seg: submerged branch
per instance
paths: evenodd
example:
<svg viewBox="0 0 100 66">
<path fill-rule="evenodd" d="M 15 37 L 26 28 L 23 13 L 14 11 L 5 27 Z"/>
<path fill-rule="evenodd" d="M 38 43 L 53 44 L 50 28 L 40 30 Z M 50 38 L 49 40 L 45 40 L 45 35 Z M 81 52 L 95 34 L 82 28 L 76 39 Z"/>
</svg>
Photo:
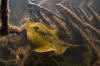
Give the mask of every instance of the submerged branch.
<svg viewBox="0 0 100 66">
<path fill-rule="evenodd" d="M 9 22 L 9 0 L 1 0 L 1 22 L 0 31 L 0 35 L 6 35 L 10 33 L 15 33 L 19 34 L 21 31 L 22 30 L 18 27 L 14 28 L 16 27 L 10 25 Z"/>
<path fill-rule="evenodd" d="M 85 6 L 89 12 L 93 15 L 93 19 L 95 24 L 95 27 L 98 29 L 100 29 L 100 25 L 99 27 L 100 23 L 100 17 L 98 16 L 98 12 L 97 14 L 88 4 L 87 6 Z"/>
<path fill-rule="evenodd" d="M 89 28 L 93 30 L 97 33 L 100 34 L 100 31 L 91 25 L 87 23 L 89 22 L 86 22 L 82 20 L 72 11 L 68 8 L 63 5 L 59 4 L 57 4 L 58 10 L 65 13 L 65 15 L 63 14 L 65 18 L 69 18 L 68 17 L 72 19 L 75 23 L 83 28 Z"/>
<path fill-rule="evenodd" d="M 0 62 L 8 63 L 9 62 L 16 62 L 16 59 L 8 60 L 0 59 Z"/>
<path fill-rule="evenodd" d="M 64 19 L 62 17 L 56 14 L 50 10 L 46 8 L 39 5 L 37 5 L 34 3 L 33 5 L 32 3 L 33 9 L 37 9 L 42 12 L 47 14 L 47 13 L 52 16 L 55 16 L 60 19 Z"/>
<path fill-rule="evenodd" d="M 86 40 L 88 43 L 89 39 L 87 35 L 82 29 L 83 28 L 81 28 L 70 19 L 70 22 L 75 29 L 76 30 L 77 30 L 78 37 L 79 35 L 83 37 L 85 41 Z M 77 38 L 75 37 L 74 37 L 75 39 Z M 78 32 L 79 32 L 79 33 L 78 34 Z"/>
<path fill-rule="evenodd" d="M 9 0 L 1 0 L 1 25 L 0 34 L 4 35 L 2 34 L 8 34 L 8 30 L 9 18 L 9 5 L 8 7 L 9 3 Z"/>
<path fill-rule="evenodd" d="M 90 37 L 89 44 L 89 45 L 92 51 L 93 56 L 94 56 L 90 64 L 91 64 L 91 66 L 93 66 L 93 64 L 99 60 L 100 60 L 100 55 L 99 50 L 95 47 L 94 40 L 92 34 L 92 32 L 91 31 L 87 29 L 86 31 L 87 31 L 89 39 Z"/>
</svg>

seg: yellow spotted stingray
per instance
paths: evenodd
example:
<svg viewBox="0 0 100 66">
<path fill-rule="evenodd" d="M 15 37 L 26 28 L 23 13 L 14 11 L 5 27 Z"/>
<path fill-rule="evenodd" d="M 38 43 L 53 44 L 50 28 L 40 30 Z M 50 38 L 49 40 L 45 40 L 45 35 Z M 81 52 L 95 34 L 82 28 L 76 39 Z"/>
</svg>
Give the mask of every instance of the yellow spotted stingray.
<svg viewBox="0 0 100 66">
<path fill-rule="evenodd" d="M 30 44 L 33 50 L 34 51 L 42 53 L 43 52 L 53 51 L 57 54 L 63 54 L 67 48 L 72 47 L 76 46 L 75 47 L 77 46 L 75 45 L 73 45 L 66 43 L 58 38 L 56 34 L 58 34 L 56 33 L 60 31 L 56 28 L 51 28 L 39 22 L 36 23 L 28 23 L 26 24 L 27 34 L 28 39 L 30 42 Z"/>
</svg>

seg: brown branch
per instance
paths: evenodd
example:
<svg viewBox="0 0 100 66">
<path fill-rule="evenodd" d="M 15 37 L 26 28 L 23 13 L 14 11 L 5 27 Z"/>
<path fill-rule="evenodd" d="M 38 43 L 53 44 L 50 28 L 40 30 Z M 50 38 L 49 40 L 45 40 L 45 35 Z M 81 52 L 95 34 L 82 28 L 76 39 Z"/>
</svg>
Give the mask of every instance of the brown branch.
<svg viewBox="0 0 100 66">
<path fill-rule="evenodd" d="M 85 39 L 82 40 L 86 40 L 88 43 L 89 39 L 85 31 L 83 30 L 81 29 L 83 28 L 81 28 L 76 24 L 73 22 L 74 21 L 69 18 L 70 22 L 75 29 L 76 31 L 77 29 L 77 33 L 75 33 L 79 35 L 78 36 L 80 35 L 81 36 Z M 82 38 L 79 37 L 80 40 Z M 75 39 L 77 38 L 75 37 L 74 37 Z M 79 42 L 81 40 L 77 41 Z"/>
<path fill-rule="evenodd" d="M 84 20 L 85 18 L 86 22 L 89 22 L 91 17 L 92 17 L 91 15 L 90 19 L 87 14 L 86 13 L 86 12 L 83 7 L 87 4 L 86 3 L 84 0 L 79 6 L 79 8 L 81 12 L 84 17 Z"/>
<path fill-rule="evenodd" d="M 99 50 L 95 47 L 94 40 L 92 34 L 92 32 L 88 29 L 86 29 L 89 39 L 90 37 L 89 41 L 89 45 L 92 51 L 93 57 L 93 58 L 90 64 L 92 65 L 90 66 L 93 66 L 94 63 L 98 61 L 100 61 L 100 55 Z M 98 63 L 98 65 L 99 65 L 99 64 Z"/>
<path fill-rule="evenodd" d="M 8 60 L 0 59 L 0 62 L 8 63 L 9 62 L 15 62 L 16 60 L 17 59 Z"/>
<path fill-rule="evenodd" d="M 47 25 L 49 25 L 49 23 L 43 16 L 40 11 L 41 10 L 35 9 L 35 13 L 38 17 L 38 19 L 40 19 Z"/>
<path fill-rule="evenodd" d="M 66 21 L 65 22 L 67 26 L 68 27 L 72 28 L 70 29 L 72 32 L 73 37 L 73 41 L 78 42 L 82 41 L 81 40 L 80 38 L 82 38 L 86 39 L 87 42 L 88 40 L 87 36 L 86 36 L 84 31 L 82 31 L 82 28 L 77 24 L 75 24 L 73 20 L 72 21 L 70 17 L 67 17 L 66 13 L 64 13 L 66 12 L 62 10 L 64 9 L 58 9 L 61 15 L 64 15 L 62 16 L 66 17 Z M 78 34 L 78 36 L 75 35 Z"/>
<path fill-rule="evenodd" d="M 86 2 L 84 0 L 79 6 L 79 7 L 81 11 L 88 20 L 88 17 L 86 13 L 82 7 L 87 4 L 84 3 Z"/>
<path fill-rule="evenodd" d="M 100 31 L 91 25 L 87 23 L 89 22 L 86 22 L 82 20 L 72 11 L 68 8 L 63 5 L 59 4 L 57 6 L 59 11 L 62 12 L 64 12 L 63 15 L 67 20 L 68 16 L 70 18 L 78 25 L 83 28 L 90 28 L 90 29 L 95 31 L 96 33 L 100 34 Z"/>
<path fill-rule="evenodd" d="M 87 21 L 88 22 L 88 19 L 86 18 L 85 11 L 82 9 L 82 6 L 80 10 L 80 7 L 77 6 L 77 7 L 72 7 L 72 11 L 77 14 L 76 14 L 79 18 L 82 19 L 83 21 Z M 75 9 L 73 10 L 73 9 Z M 82 10 L 81 9 L 82 9 Z M 83 10 L 83 11 L 82 10 Z M 84 13 L 83 13 L 84 12 Z"/>
<path fill-rule="evenodd" d="M 96 11 L 95 13 L 95 9 L 94 11 L 92 7 L 89 6 L 91 5 L 87 5 L 87 6 L 89 10 L 94 16 L 96 19 L 97 17 L 97 19 L 100 23 L 100 16 Z"/>
<path fill-rule="evenodd" d="M 46 14 L 42 12 L 41 13 L 42 17 L 47 21 L 49 25 L 53 23 L 52 22 L 50 18 L 46 16 Z M 42 18 L 41 20 L 43 21 Z"/>
<path fill-rule="evenodd" d="M 83 15 L 85 20 L 87 20 L 85 21 L 90 23 L 92 21 L 93 17 L 93 16 L 88 17 L 88 16 L 85 11 L 84 8 L 80 7 L 79 8 L 80 10 Z"/>
<path fill-rule="evenodd" d="M 0 34 L 4 35 L 7 34 L 8 34 L 8 30 L 9 18 L 9 5 L 8 7 L 9 3 L 9 0 L 1 0 L 1 25 Z"/>
<path fill-rule="evenodd" d="M 9 22 L 9 0 L 1 0 L 1 22 L 0 31 L 0 35 L 6 35 L 10 33 L 15 33 L 19 34 L 21 31 L 21 29 L 20 31 L 18 27 L 14 28 L 16 27 L 10 25 Z"/>
<path fill-rule="evenodd" d="M 34 3 L 33 5 L 32 3 L 33 9 L 36 9 L 46 14 L 48 14 L 52 16 L 56 16 L 58 18 L 63 20 L 64 19 L 60 16 L 56 14 L 50 10 L 46 8 L 41 6 Z"/>
<path fill-rule="evenodd" d="M 87 9 L 93 16 L 94 21 L 95 25 L 96 28 L 100 29 L 100 18 L 96 12 L 88 5 L 84 7 L 88 8 Z"/>
<path fill-rule="evenodd" d="M 51 19 L 54 20 L 55 23 L 61 31 L 65 32 L 67 37 L 65 38 L 69 38 L 71 41 L 72 37 L 72 34 L 70 30 L 67 26 L 66 23 L 65 23 L 61 20 L 56 17 L 57 16 L 52 16 Z"/>
<path fill-rule="evenodd" d="M 63 5 L 58 5 L 58 7 L 61 7 L 59 9 L 61 11 L 61 13 L 63 13 L 63 15 L 65 18 L 68 18 L 69 16 L 70 20 L 72 19 L 72 20 L 74 20 L 74 22 L 70 21 L 74 27 L 75 26 L 77 30 L 79 30 L 79 32 L 81 32 L 82 35 L 83 35 L 84 38 L 88 40 L 90 48 L 91 47 L 91 50 L 92 50 L 93 54 L 96 57 L 96 56 L 99 57 L 99 55 L 97 49 L 95 47 L 93 43 L 94 43 L 92 39 L 93 39 L 93 37 L 91 37 L 92 35 L 90 35 L 90 33 L 87 35 L 87 33 L 86 32 L 88 32 L 87 30 L 85 33 L 83 29 L 79 29 L 85 26 L 85 24 L 90 28 L 92 27 L 92 29 L 94 29 L 92 26 L 85 22 L 85 24 L 84 23 L 75 13 L 71 11 L 71 10 L 63 6 Z M 95 60 L 94 58 L 93 61 L 91 62 L 91 66 Z M 78 24 L 82 25 L 80 27 L 78 27 L 79 25 Z M 88 35 L 89 35 L 89 38 L 88 38 Z M 76 23 L 77 21 L 78 23 Z M 61 9 L 61 10 L 60 9 Z M 64 13 L 63 13 L 64 12 Z M 75 23 L 74 22 L 75 22 Z M 83 22 L 83 23 L 82 22 Z M 76 23 L 76 24 L 75 24 Z M 91 43 L 92 43 L 92 44 Z"/>
</svg>

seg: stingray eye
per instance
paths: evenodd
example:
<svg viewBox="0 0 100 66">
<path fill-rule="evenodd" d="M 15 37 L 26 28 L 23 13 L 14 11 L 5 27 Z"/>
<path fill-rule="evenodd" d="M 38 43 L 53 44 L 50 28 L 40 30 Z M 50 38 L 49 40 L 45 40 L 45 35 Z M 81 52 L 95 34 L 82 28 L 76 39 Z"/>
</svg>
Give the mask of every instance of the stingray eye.
<svg viewBox="0 0 100 66">
<path fill-rule="evenodd" d="M 32 27 L 36 30 L 34 31 L 36 31 L 40 28 L 37 26 Z"/>
</svg>

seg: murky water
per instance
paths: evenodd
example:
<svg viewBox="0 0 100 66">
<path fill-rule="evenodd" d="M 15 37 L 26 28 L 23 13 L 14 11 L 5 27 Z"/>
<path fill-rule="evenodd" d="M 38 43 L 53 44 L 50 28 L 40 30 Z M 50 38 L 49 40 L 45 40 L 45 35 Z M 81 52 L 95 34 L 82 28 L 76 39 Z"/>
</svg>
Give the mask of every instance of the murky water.
<svg viewBox="0 0 100 66">
<path fill-rule="evenodd" d="M 100 1 L 98 0 L 93 1 L 93 2 L 88 8 L 88 4 L 90 4 L 91 0 L 82 0 L 11 0 L 9 1 L 10 13 L 10 24 L 17 26 L 21 26 L 26 23 L 27 25 L 28 23 L 26 22 L 31 22 L 35 28 L 33 27 L 31 27 L 31 32 L 30 36 L 31 38 L 29 38 L 28 33 L 26 28 L 22 31 L 20 35 L 15 34 L 11 34 L 4 36 L 0 36 L 0 66 L 14 66 L 18 65 L 18 66 L 22 65 L 29 66 L 91 66 L 91 65 L 95 66 L 99 66 L 100 64 L 100 36 L 100 13 L 100 9 L 99 5 Z M 59 46 L 62 46 L 58 43 L 64 43 L 64 47 L 65 46 L 68 44 L 78 46 L 76 47 L 71 47 L 66 50 L 63 54 L 57 55 L 57 53 L 55 53 L 56 49 L 54 49 L 55 47 L 52 48 L 53 51 L 47 51 L 51 49 L 51 47 L 47 46 L 50 44 L 59 44 Z M 31 42 L 33 42 L 33 44 L 36 42 L 36 44 L 46 45 L 42 47 L 42 50 L 36 50 L 39 51 L 43 51 L 41 52 L 31 51 L 34 49 L 30 46 L 34 46 L 34 45 L 30 45 Z M 42 26 L 38 25 L 35 25 L 35 23 L 39 23 L 44 24 L 44 25 Z M 59 51 L 57 50 L 58 53 L 59 53 L 64 49 L 60 47 Z M 47 52 L 44 52 L 44 51 L 43 47 L 45 47 L 45 48 Z M 34 48 L 40 48 L 39 47 L 39 46 L 35 47 Z M 32 38 L 34 37 L 36 37 L 36 39 Z M 58 45 L 54 45 L 57 46 L 58 49 Z M 31 41 L 28 40 L 31 39 Z M 44 26 L 45 25 L 45 29 Z M 39 29 L 40 27 L 40 31 Z M 34 29 L 34 33 L 33 31 Z"/>
</svg>

